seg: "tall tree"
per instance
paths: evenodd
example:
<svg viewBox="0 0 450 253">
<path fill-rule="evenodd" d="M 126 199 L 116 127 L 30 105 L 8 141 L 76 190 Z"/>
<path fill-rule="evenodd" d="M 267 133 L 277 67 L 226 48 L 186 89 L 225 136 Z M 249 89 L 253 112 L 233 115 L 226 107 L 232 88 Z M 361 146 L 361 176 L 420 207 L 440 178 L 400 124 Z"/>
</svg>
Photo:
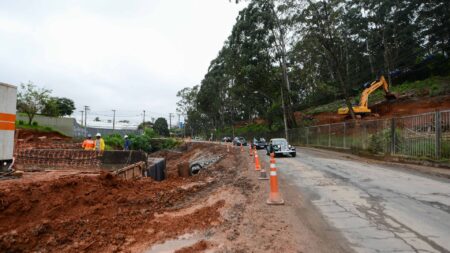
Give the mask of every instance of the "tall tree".
<svg viewBox="0 0 450 253">
<path fill-rule="evenodd" d="M 39 88 L 31 82 L 26 83 L 28 84 L 21 84 L 20 89 L 18 93 L 17 107 L 18 111 L 26 114 L 28 118 L 28 124 L 31 125 L 35 115 L 39 112 L 44 108 L 46 103 L 49 98 L 51 92 L 52 91 L 44 88 Z"/>
</svg>

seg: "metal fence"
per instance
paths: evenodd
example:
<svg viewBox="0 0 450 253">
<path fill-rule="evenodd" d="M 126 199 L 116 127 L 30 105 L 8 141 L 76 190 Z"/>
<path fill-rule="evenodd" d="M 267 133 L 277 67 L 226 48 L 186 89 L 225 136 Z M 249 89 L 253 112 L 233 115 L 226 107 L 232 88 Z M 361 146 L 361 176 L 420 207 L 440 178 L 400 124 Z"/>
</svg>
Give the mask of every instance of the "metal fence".
<svg viewBox="0 0 450 253">
<path fill-rule="evenodd" d="M 401 117 L 396 117 L 388 119 L 366 120 L 354 121 L 290 129 L 288 133 L 290 143 L 296 145 L 318 147 L 324 147 L 368 152 L 373 154 L 397 156 L 446 162 L 450 162 L 450 110 L 446 110 Z M 260 133 L 246 133 L 241 135 L 251 142 L 254 137 L 264 137 L 267 139 L 284 137 L 284 131 Z"/>
<path fill-rule="evenodd" d="M 386 119 L 338 123 L 300 128 L 289 130 L 289 141 L 294 144 L 299 145 L 348 149 L 352 149 L 362 151 L 366 151 L 376 154 L 386 154 L 400 156 L 438 160 L 450 160 L 450 111 L 439 111 L 417 115 Z"/>
</svg>

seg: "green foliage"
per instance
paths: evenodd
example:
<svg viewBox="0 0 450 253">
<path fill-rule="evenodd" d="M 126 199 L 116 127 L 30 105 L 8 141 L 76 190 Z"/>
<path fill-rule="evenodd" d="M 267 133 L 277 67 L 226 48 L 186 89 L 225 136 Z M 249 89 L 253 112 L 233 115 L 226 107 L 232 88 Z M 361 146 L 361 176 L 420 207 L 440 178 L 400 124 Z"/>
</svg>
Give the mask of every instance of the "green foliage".
<svg viewBox="0 0 450 253">
<path fill-rule="evenodd" d="M 20 85 L 20 89 L 17 96 L 17 109 L 18 111 L 26 114 L 29 119 L 28 124 L 31 125 L 33 120 L 34 116 L 44 108 L 47 101 L 48 101 L 51 91 L 43 88 L 39 88 L 31 82 Z"/>
<path fill-rule="evenodd" d="M 49 98 L 45 103 L 45 105 L 40 114 L 51 117 L 56 117 L 60 116 L 60 114 L 58 106 L 56 99 L 52 98 Z"/>
<path fill-rule="evenodd" d="M 216 57 L 212 61 L 199 87 L 181 89 L 177 95 L 182 100 L 177 104 L 179 112 L 187 114 L 187 132 L 193 135 L 205 135 L 244 121 L 251 121 L 257 118 L 265 118 L 271 130 L 283 125 L 281 101 L 285 101 L 289 125 L 293 126 L 293 111 L 313 107 L 307 113 L 332 112 L 345 105 L 340 101 L 357 102 L 362 89 L 361 84 L 372 81 L 382 72 L 393 85 L 391 90 L 410 92 L 415 81 L 437 76 L 448 76 L 450 68 L 448 34 L 450 22 L 449 2 L 445 0 L 427 1 L 410 0 L 396 1 L 391 0 L 381 1 L 364 0 L 356 1 L 334 0 L 313 1 L 289 0 L 249 0 L 247 6 L 240 11 L 230 35 Z M 429 83 L 417 92 L 423 95 L 449 94 L 450 90 L 437 83 Z M 384 99 L 383 94 L 379 91 L 370 97 L 370 104 Z M 409 82 L 411 87 L 403 87 L 395 84 Z M 290 81 L 288 86 L 286 75 Z"/>
<path fill-rule="evenodd" d="M 167 149 L 172 149 L 176 147 L 182 143 L 182 142 L 174 138 L 154 138 L 150 140 L 151 146 L 152 144 L 153 151 L 155 151 Z"/>
<path fill-rule="evenodd" d="M 24 129 L 36 131 L 41 132 L 55 132 L 60 134 L 63 135 L 62 133 L 50 127 L 46 126 L 39 126 L 37 122 L 33 122 L 33 124 L 32 125 L 24 124 L 24 122 L 20 120 L 18 121 L 16 121 L 16 128 L 19 129 Z"/>
<path fill-rule="evenodd" d="M 108 135 L 103 138 L 105 142 L 105 146 L 106 144 L 110 149 L 115 150 L 119 150 L 123 149 L 124 140 L 122 136 L 119 134 L 110 134 L 112 135 Z"/>
<path fill-rule="evenodd" d="M 167 122 L 165 118 L 159 117 L 161 118 L 156 119 L 156 120 L 153 127 L 154 131 L 161 136 L 169 136 L 169 131 Z"/>
<path fill-rule="evenodd" d="M 131 142 L 131 149 L 134 150 L 141 150 L 147 152 L 151 152 L 152 150 L 151 142 L 151 138 L 148 136 L 144 134 L 142 135 L 129 135 L 129 138 Z"/>
</svg>

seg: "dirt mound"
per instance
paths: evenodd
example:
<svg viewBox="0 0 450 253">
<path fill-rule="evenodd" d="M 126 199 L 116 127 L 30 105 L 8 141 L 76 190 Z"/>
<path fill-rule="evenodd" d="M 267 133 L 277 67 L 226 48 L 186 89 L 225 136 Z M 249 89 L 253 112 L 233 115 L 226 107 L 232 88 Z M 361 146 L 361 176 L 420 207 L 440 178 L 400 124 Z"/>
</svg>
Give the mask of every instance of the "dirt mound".
<svg viewBox="0 0 450 253">
<path fill-rule="evenodd" d="M 72 138 L 61 134 L 57 132 L 43 132 L 34 130 L 26 129 L 18 129 L 16 130 L 18 139 L 22 139 L 28 141 L 28 142 L 35 141 L 41 141 L 42 139 L 55 140 L 66 140 L 66 141 L 71 139 Z"/>
<path fill-rule="evenodd" d="M 370 120 L 382 118 L 400 117 L 403 116 L 413 115 L 440 110 L 450 110 L 450 95 L 443 95 L 445 96 L 429 97 L 404 97 L 391 101 L 385 101 L 368 107 L 372 110 L 372 116 L 364 116 L 362 120 Z M 338 112 L 325 112 L 312 115 L 316 125 L 329 124 L 343 122 L 350 119 L 348 116 L 336 114 Z"/>
<path fill-rule="evenodd" d="M 204 240 L 202 240 L 198 242 L 191 246 L 180 249 L 175 251 L 175 253 L 194 253 L 203 252 L 209 248 L 211 246 L 210 243 Z"/>
<path fill-rule="evenodd" d="M 27 252 L 45 249 L 49 251 L 67 251 L 71 252 L 88 251 L 94 252 L 115 250 L 125 246 L 129 246 L 137 241 L 139 237 L 145 235 L 148 241 L 157 241 L 164 237 L 180 235 L 186 230 L 205 228 L 214 222 L 218 222 L 218 209 L 223 206 L 223 202 L 218 202 L 211 206 L 200 209 L 193 213 L 185 216 L 168 220 L 159 220 L 155 218 L 155 213 L 161 212 L 172 207 L 187 196 L 201 190 L 208 185 L 201 185 L 188 189 L 184 189 L 180 187 L 187 180 L 172 180 L 161 183 L 154 182 L 150 179 L 144 179 L 133 181 L 125 181 L 105 173 L 95 177 L 83 176 L 77 176 L 22 185 L 10 185 L 6 188 L 1 189 L 0 196 L 0 252 Z M 196 219 L 199 215 L 203 219 Z"/>
<path fill-rule="evenodd" d="M 221 225 L 221 210 L 226 204 L 224 198 L 214 198 L 208 201 L 202 200 L 227 182 L 232 182 L 236 174 L 233 170 L 226 169 L 237 160 L 231 156 L 195 176 L 189 178 L 173 177 L 161 182 L 154 181 L 150 178 L 134 180 L 125 180 L 103 172 L 84 174 L 61 173 L 53 176 L 44 176 L 36 181 L 28 177 L 18 180 L 10 180 L 0 181 L 0 252 L 116 252 L 126 250 L 136 252 L 146 250 L 152 245 L 194 231 L 200 231 Z M 167 153 L 169 163 L 214 150 L 222 153 L 226 150 L 222 147 L 209 147 L 202 143 L 188 146 L 186 153 L 175 156 Z"/>
</svg>

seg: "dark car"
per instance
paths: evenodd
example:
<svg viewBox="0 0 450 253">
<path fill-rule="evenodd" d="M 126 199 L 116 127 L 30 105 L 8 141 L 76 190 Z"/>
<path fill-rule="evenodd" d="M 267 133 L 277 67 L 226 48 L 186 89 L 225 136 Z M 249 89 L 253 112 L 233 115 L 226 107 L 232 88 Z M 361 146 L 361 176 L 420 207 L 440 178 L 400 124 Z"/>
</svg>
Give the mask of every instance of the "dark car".
<svg viewBox="0 0 450 253">
<path fill-rule="evenodd" d="M 230 137 L 223 137 L 222 140 L 222 142 L 232 142 L 232 138 Z"/>
<path fill-rule="evenodd" d="M 243 146 L 247 146 L 247 142 L 245 138 L 243 137 L 235 137 L 233 140 L 233 145 L 240 146 L 242 144 Z"/>
<path fill-rule="evenodd" d="M 266 149 L 268 155 L 273 152 L 276 156 L 279 155 L 290 155 L 293 157 L 297 156 L 296 155 L 296 148 L 293 146 L 289 145 L 286 139 L 282 138 L 274 138 L 276 139 L 271 139 Z"/>
<path fill-rule="evenodd" d="M 256 147 L 256 149 L 266 149 L 267 145 L 267 143 L 265 139 L 263 138 L 254 138 L 253 141 L 252 147 Z"/>
</svg>

